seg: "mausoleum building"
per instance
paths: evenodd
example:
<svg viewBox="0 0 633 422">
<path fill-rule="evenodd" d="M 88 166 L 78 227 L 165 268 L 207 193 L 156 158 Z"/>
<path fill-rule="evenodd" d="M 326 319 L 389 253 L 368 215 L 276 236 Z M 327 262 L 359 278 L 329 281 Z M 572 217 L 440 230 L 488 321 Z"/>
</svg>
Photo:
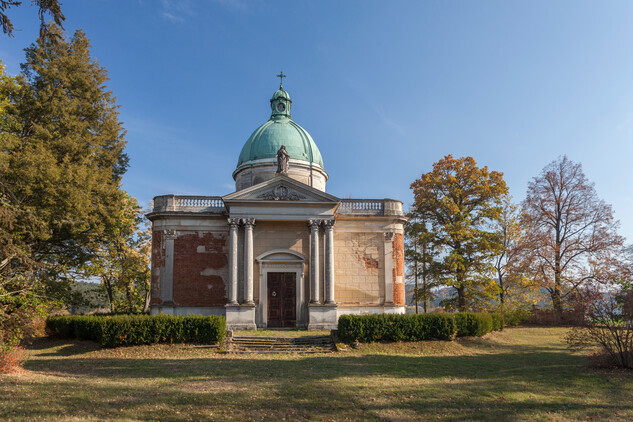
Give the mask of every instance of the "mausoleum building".
<svg viewBox="0 0 633 422">
<path fill-rule="evenodd" d="M 151 313 L 225 315 L 228 328 L 238 329 L 286 327 L 306 327 L 310 329 L 334 329 L 341 314 L 405 313 L 403 215 L 402 201 L 388 199 L 342 199 L 325 192 L 328 178 L 319 149 L 308 132 L 291 119 L 291 96 L 280 86 L 270 101 L 272 112 L 270 119 L 254 131 L 243 146 L 233 175 L 236 191 L 225 196 L 194 196 L 164 195 L 155 197 L 152 211 L 148 216 L 152 223 Z"/>
</svg>

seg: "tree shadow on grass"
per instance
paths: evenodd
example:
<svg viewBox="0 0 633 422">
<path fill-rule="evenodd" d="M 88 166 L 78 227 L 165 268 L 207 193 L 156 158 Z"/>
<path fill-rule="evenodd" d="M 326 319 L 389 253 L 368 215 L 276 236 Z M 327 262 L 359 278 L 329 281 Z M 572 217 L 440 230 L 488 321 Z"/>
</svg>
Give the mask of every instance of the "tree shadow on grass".
<svg viewBox="0 0 633 422">
<path fill-rule="evenodd" d="M 353 420 L 409 420 L 440 417 L 444 420 L 505 420 L 530 419 L 536 413 L 544 417 L 562 414 L 569 419 L 590 417 L 605 418 L 624 412 L 633 413 L 633 405 L 628 399 L 632 386 L 618 386 L 577 371 L 582 358 L 563 353 L 543 352 L 539 353 L 505 353 L 475 356 L 427 357 L 378 355 L 312 356 L 289 360 L 271 358 L 259 359 L 198 358 L 194 359 L 43 359 L 27 362 L 27 369 L 55 375 L 54 379 L 44 378 L 39 387 L 45 397 L 28 395 L 15 410 L 30 418 L 50 419 L 52 415 L 63 414 L 80 418 L 114 419 L 207 420 L 278 420 L 282 419 Z M 593 395 L 590 400 L 584 400 L 585 389 Z M 68 393 L 83 388 L 87 394 Z"/>
<path fill-rule="evenodd" d="M 37 353 L 37 356 L 73 356 L 87 353 L 101 349 L 99 343 L 92 341 L 71 340 L 57 337 L 40 337 L 36 338 L 30 339 L 25 343 L 25 348 L 32 351 L 37 351 L 42 350 L 47 352 Z"/>
</svg>

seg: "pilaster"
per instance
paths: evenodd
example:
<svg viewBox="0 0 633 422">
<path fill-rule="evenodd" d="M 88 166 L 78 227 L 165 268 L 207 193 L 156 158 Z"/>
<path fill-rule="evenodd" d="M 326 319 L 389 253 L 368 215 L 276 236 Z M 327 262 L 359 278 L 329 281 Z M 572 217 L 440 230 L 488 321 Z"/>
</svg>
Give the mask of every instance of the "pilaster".
<svg viewBox="0 0 633 422">
<path fill-rule="evenodd" d="M 310 294 L 310 303 L 315 304 L 319 304 L 320 300 L 319 277 L 320 277 L 319 270 L 320 269 L 319 262 L 319 227 L 321 223 L 321 220 L 309 220 L 308 225 L 311 231 L 310 236 L 310 287 L 311 285 Z"/>
<path fill-rule="evenodd" d="M 326 304 L 335 305 L 335 287 L 334 264 L 334 241 L 333 228 L 336 220 L 324 220 L 323 224 L 325 232 L 325 286 Z"/>
<path fill-rule="evenodd" d="M 238 239 L 239 219 L 233 218 L 228 218 L 229 230 L 229 278 L 230 282 L 229 291 L 229 304 L 234 305 L 238 304 Z"/>
<path fill-rule="evenodd" d="M 389 306 L 393 306 L 393 244 L 394 232 L 384 232 L 384 254 L 385 258 L 384 273 L 384 287 L 385 291 L 384 300 L 384 305 Z"/>
</svg>

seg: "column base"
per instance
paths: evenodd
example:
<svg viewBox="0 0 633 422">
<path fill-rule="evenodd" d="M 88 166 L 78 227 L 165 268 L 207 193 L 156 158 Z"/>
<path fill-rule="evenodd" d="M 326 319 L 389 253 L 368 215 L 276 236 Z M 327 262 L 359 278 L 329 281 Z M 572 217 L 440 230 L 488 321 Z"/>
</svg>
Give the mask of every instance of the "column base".
<svg viewBox="0 0 633 422">
<path fill-rule="evenodd" d="M 254 330 L 257 328 L 255 322 L 255 304 L 228 304 L 225 305 L 226 311 L 226 325 L 228 330 Z"/>
<path fill-rule="evenodd" d="M 337 314 L 337 304 L 309 304 L 308 309 L 309 317 L 308 330 L 328 330 L 337 329 L 338 325 Z"/>
</svg>

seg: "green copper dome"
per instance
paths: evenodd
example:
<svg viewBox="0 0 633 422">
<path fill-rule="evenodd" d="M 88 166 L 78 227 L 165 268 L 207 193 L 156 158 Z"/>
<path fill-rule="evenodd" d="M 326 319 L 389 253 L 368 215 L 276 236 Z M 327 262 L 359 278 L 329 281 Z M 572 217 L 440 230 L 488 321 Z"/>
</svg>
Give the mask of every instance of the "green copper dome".
<svg viewBox="0 0 633 422">
<path fill-rule="evenodd" d="M 317 147 L 309 133 L 291 119 L 290 110 L 292 102 L 287 92 L 281 88 L 274 93 L 271 103 L 272 114 L 269 120 L 253 132 L 243 147 L 238 160 L 237 167 L 252 161 L 267 159 L 276 160 L 276 154 L 280 147 L 284 145 L 291 159 L 309 162 L 317 165 L 323 169 L 323 163 L 321 155 Z"/>
</svg>

